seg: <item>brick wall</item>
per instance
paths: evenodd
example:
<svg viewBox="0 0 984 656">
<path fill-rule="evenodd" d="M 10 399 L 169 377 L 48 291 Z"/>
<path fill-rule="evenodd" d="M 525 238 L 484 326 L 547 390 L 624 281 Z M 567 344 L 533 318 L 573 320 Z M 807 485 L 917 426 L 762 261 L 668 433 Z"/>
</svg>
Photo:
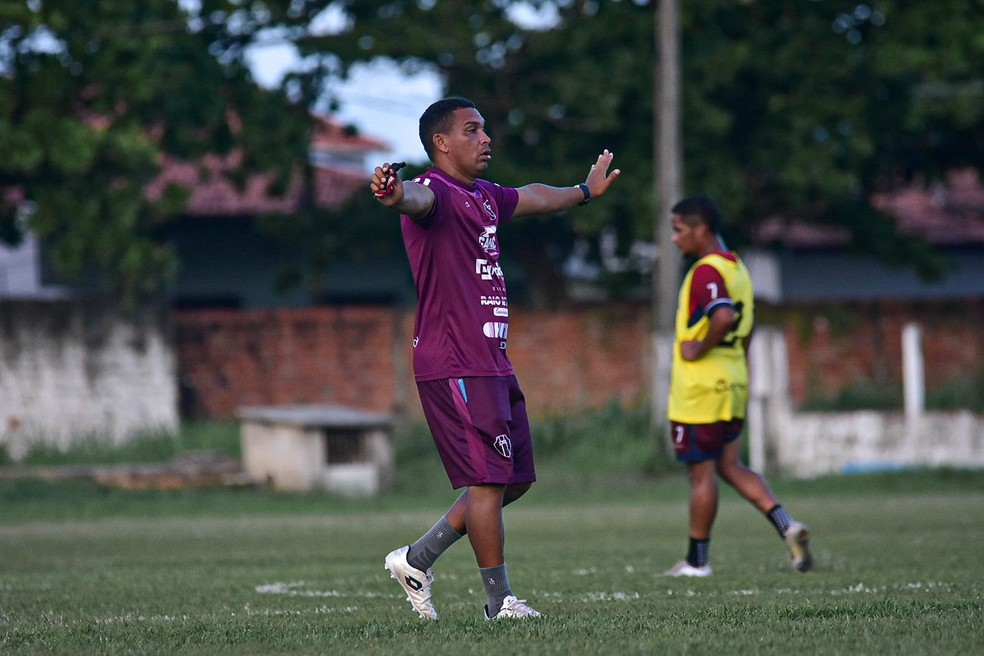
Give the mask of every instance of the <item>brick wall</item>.
<svg viewBox="0 0 984 656">
<path fill-rule="evenodd" d="M 801 404 L 810 397 L 828 397 L 848 386 L 864 384 L 901 386 L 902 377 L 902 330 L 907 323 L 914 322 L 921 326 L 926 388 L 931 391 L 959 379 L 981 375 L 984 358 L 984 301 L 969 301 L 960 303 L 922 302 L 888 302 L 842 305 L 822 305 L 768 313 L 770 321 L 784 326 L 790 361 L 790 393 L 795 404 Z"/>
<path fill-rule="evenodd" d="M 280 405 L 294 403 L 334 403 L 378 411 L 420 416 L 410 363 L 413 309 L 382 307 L 326 307 L 253 311 L 213 310 L 181 310 L 175 317 L 183 416 L 229 417 L 239 405 Z M 927 385 L 931 389 L 965 373 L 979 371 L 984 351 L 984 301 L 951 306 L 936 303 L 817 306 L 790 310 L 761 309 L 761 321 L 783 326 L 789 348 L 791 393 L 795 405 L 816 394 L 832 395 L 842 387 L 864 381 L 901 384 L 901 329 L 909 320 L 923 325 Z M 649 390 L 651 351 L 648 305 L 611 305 L 550 312 L 515 308 L 510 319 L 510 355 L 528 399 L 531 415 L 540 417 L 602 406 L 615 398 L 628 408 L 645 404 Z"/>
<path fill-rule="evenodd" d="M 332 403 L 385 412 L 420 414 L 411 368 L 412 309 L 382 307 L 322 308 L 245 311 L 223 310 L 181 310 L 175 318 L 183 415 L 211 417 L 230 416 L 238 406 L 302 403 Z M 646 312 L 638 307 L 615 307 L 569 312 L 515 312 L 510 319 L 510 355 L 528 397 L 530 411 L 541 416 L 581 407 L 599 407 L 614 398 L 629 406 L 644 399 L 649 347 Z"/>
<path fill-rule="evenodd" d="M 387 308 L 352 307 L 240 311 L 232 310 L 179 311 L 176 316 L 176 337 L 179 362 L 182 415 L 189 416 L 220 417 L 231 416 L 239 405 L 281 405 L 297 403 L 330 403 L 388 412 L 401 409 L 406 392 L 401 386 L 409 366 L 398 345 L 408 343 L 413 321 L 405 312 Z"/>
</svg>

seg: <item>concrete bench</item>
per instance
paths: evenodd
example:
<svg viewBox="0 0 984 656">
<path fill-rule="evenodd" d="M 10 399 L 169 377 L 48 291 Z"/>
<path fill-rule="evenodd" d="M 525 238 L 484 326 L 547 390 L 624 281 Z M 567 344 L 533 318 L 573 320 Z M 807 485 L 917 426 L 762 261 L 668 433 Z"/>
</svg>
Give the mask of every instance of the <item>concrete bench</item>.
<svg viewBox="0 0 984 656">
<path fill-rule="evenodd" d="M 375 495 L 391 484 L 394 470 L 394 454 L 392 444 L 392 420 L 388 415 L 333 405 L 292 405 L 271 407 L 249 406 L 239 408 L 236 415 L 240 422 L 240 434 L 244 469 L 254 480 L 268 484 L 277 490 L 298 491 L 320 489 L 352 496 Z"/>
</svg>

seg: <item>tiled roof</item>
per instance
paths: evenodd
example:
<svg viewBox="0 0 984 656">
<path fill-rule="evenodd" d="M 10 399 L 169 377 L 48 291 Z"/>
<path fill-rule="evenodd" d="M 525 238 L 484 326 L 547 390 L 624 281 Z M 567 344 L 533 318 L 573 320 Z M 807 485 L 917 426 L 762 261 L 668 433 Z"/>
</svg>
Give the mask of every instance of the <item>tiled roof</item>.
<svg viewBox="0 0 984 656">
<path fill-rule="evenodd" d="M 269 188 L 273 177 L 269 174 L 257 174 L 250 177 L 241 190 L 225 176 L 223 172 L 234 171 L 243 157 L 240 152 L 234 152 L 226 156 L 208 155 L 198 162 L 194 163 L 167 158 L 163 161 L 161 174 L 146 189 L 148 196 L 153 199 L 159 198 L 166 186 L 173 183 L 193 190 L 184 214 L 192 216 L 221 216 L 248 215 L 270 212 L 292 212 L 297 206 L 300 189 L 299 180 L 295 179 L 287 193 L 280 196 L 271 194 Z"/>
<path fill-rule="evenodd" d="M 984 244 L 984 189 L 976 170 L 963 170 L 950 174 L 946 183 L 926 188 L 911 187 L 890 193 L 876 195 L 873 199 L 873 205 L 896 218 L 900 229 L 903 233 L 922 237 L 932 244 L 949 245 L 971 243 Z"/>
<path fill-rule="evenodd" d="M 240 188 L 224 174 L 237 170 L 242 160 L 242 153 L 235 151 L 225 156 L 207 155 L 196 163 L 169 158 L 163 161 L 161 174 L 147 188 L 148 196 L 153 199 L 159 198 L 168 184 L 177 184 L 193 190 L 184 214 L 193 217 L 248 216 L 263 213 L 290 213 L 296 210 L 300 202 L 302 188 L 299 177 L 295 177 L 284 194 L 278 195 L 271 190 L 273 174 L 253 174 Z M 349 166 L 319 166 L 314 168 L 315 202 L 319 207 L 328 208 L 340 205 L 362 188 L 368 189 L 369 173 Z M 388 150 L 389 146 L 383 141 L 353 134 L 347 128 L 329 118 L 317 117 L 312 144 L 312 151 L 357 154 Z"/>
<path fill-rule="evenodd" d="M 315 149 L 328 148 L 337 150 L 386 151 L 391 147 L 385 142 L 377 139 L 354 133 L 347 127 L 329 117 L 316 117 L 316 126 L 312 144 Z"/>
<path fill-rule="evenodd" d="M 953 171 L 945 182 L 927 186 L 918 184 L 888 192 L 873 194 L 872 205 L 895 218 L 901 233 L 922 238 L 933 245 L 946 246 L 973 244 L 984 244 L 984 187 L 976 170 Z M 756 232 L 755 241 L 759 244 L 780 243 L 797 248 L 823 248 L 843 246 L 850 241 L 850 233 L 846 228 L 810 224 L 800 221 L 790 221 L 776 217 L 764 221 Z"/>
<path fill-rule="evenodd" d="M 842 246 L 850 242 L 850 233 L 847 228 L 812 224 L 797 220 L 788 220 L 778 217 L 771 217 L 762 222 L 757 228 L 754 235 L 754 242 L 758 245 L 766 245 L 779 243 L 792 247 L 825 248 Z"/>
</svg>

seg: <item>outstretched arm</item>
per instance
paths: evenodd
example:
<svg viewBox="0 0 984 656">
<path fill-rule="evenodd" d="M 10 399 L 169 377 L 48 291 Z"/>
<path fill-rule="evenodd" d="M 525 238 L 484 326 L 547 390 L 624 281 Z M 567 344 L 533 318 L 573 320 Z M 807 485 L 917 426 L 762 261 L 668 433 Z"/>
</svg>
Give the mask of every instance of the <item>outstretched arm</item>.
<svg viewBox="0 0 984 656">
<path fill-rule="evenodd" d="M 575 207 L 585 201 L 584 192 L 580 186 L 564 187 L 555 187 L 539 183 L 532 183 L 518 189 L 519 193 L 518 204 L 514 214 L 518 216 L 537 214 L 545 214 Z M 620 168 L 607 172 L 615 155 L 606 149 L 591 168 L 583 184 L 587 186 L 589 194 L 588 200 L 604 195 L 612 183 L 621 173 Z"/>
<path fill-rule="evenodd" d="M 398 166 L 386 163 L 380 167 L 376 167 L 371 179 L 370 187 L 377 200 L 386 207 L 390 207 L 417 220 L 425 218 L 430 212 L 434 204 L 435 197 L 433 192 L 428 188 L 411 181 L 406 182 L 402 181 L 397 173 Z"/>
</svg>

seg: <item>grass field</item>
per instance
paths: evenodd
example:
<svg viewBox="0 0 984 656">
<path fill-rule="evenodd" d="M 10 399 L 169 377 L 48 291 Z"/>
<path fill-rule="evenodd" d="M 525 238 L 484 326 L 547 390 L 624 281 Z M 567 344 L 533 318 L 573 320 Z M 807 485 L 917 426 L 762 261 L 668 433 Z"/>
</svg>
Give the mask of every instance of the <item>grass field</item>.
<svg viewBox="0 0 984 656">
<path fill-rule="evenodd" d="M 515 591 L 546 615 L 541 620 L 490 624 L 481 619 L 484 596 L 468 543 L 458 543 L 436 566 L 435 600 L 443 618 L 437 623 L 420 622 L 382 566 L 384 554 L 426 530 L 454 498 L 433 456 L 415 447 L 402 451 L 397 487 L 375 499 L 347 500 L 318 494 L 284 495 L 257 488 L 127 492 L 80 483 L 0 482 L 0 654 L 785 654 L 966 654 L 984 651 L 984 473 L 950 471 L 901 473 L 801 481 L 772 481 L 786 505 L 813 529 L 817 571 L 804 575 L 787 568 L 783 547 L 768 522 L 730 491 L 724 494 L 712 546 L 713 577 L 694 580 L 667 579 L 659 574 L 682 556 L 686 545 L 686 483 L 680 471 L 583 473 L 574 444 L 568 458 L 544 458 L 540 482 L 526 498 L 506 510 L 509 574 Z M 407 458 L 429 483 L 422 486 L 409 475 Z"/>
<path fill-rule="evenodd" d="M 681 556 L 685 545 L 685 484 L 680 476 L 664 477 L 632 490 L 621 481 L 593 495 L 548 490 L 538 499 L 536 492 L 507 511 L 509 567 L 514 590 L 546 615 L 541 621 L 486 624 L 481 618 L 482 592 L 468 544 L 459 542 L 439 563 L 435 591 L 442 618 L 437 624 L 420 622 L 382 566 L 384 553 L 418 535 L 443 511 L 441 500 L 385 499 L 348 503 L 313 495 L 285 499 L 257 491 L 139 494 L 124 513 L 116 511 L 121 494 L 71 486 L 73 500 L 88 503 L 90 518 L 0 523 L 0 654 L 397 654 L 419 649 L 428 654 L 790 654 L 978 654 L 984 644 L 984 490 L 978 475 L 904 474 L 865 480 L 861 478 L 781 485 L 786 503 L 815 530 L 816 571 L 805 576 L 787 568 L 782 546 L 766 521 L 733 495 L 725 496 L 712 546 L 713 577 L 699 580 L 666 579 L 658 575 Z M 4 504 L 33 503 L 56 488 L 19 501 L 8 483 Z M 160 512 L 167 496 L 176 494 L 178 511 Z"/>
</svg>

